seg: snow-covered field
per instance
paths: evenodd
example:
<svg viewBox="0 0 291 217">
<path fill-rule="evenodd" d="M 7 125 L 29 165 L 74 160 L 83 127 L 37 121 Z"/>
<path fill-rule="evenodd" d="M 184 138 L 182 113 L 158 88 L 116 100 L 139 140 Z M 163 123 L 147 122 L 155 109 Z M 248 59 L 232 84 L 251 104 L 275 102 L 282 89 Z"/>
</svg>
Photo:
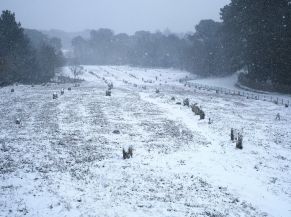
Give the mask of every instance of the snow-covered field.
<svg viewBox="0 0 291 217">
<path fill-rule="evenodd" d="M 291 216 L 291 109 L 273 103 L 244 98 L 239 96 L 217 94 L 213 91 L 197 90 L 184 86 L 179 80 L 195 78 L 186 72 L 163 69 L 143 69 L 124 66 L 84 66 L 84 73 L 78 77 L 85 80 L 78 88 L 70 84 L 51 84 L 44 86 L 14 86 L 15 92 L 11 93 L 11 87 L 0 88 L 0 216 L 107 216 L 122 217 L 153 216 L 157 217 L 178 216 Z M 206 113 L 206 120 L 200 120 L 188 107 L 176 104 L 189 97 L 191 104 L 198 103 Z M 240 129 L 243 133 L 243 150 L 238 150 L 230 139 L 230 128 Z M 122 148 L 133 145 L 133 159 L 122 160 Z M 114 86 L 111 97 L 104 96 L 107 86 L 104 81 L 112 82 Z M 66 93 L 55 100 L 51 99 L 53 92 L 59 92 L 63 87 Z M 63 74 L 72 77 L 70 70 L 65 68 Z M 281 120 L 275 120 L 277 112 L 281 114 Z M 18 117 L 21 121 L 20 126 L 14 122 Z M 114 134 L 113 130 L 119 130 L 121 134 Z M 161 93 L 155 93 L 158 87 Z M 212 80 L 212 85 L 218 84 Z M 209 117 L 213 123 L 208 123 Z M 72 87 L 71 92 L 66 89 Z"/>
</svg>

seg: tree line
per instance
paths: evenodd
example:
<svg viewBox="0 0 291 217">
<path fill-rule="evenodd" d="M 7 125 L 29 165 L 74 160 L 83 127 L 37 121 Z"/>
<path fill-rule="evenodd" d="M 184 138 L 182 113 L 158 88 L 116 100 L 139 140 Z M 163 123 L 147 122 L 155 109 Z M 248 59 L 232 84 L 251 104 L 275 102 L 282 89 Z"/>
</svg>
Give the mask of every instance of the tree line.
<svg viewBox="0 0 291 217">
<path fill-rule="evenodd" d="M 216 22 L 212 20 L 202 20 L 195 28 L 195 33 L 179 37 L 174 34 L 167 34 L 159 32 L 153 33 L 145 31 L 141 31 L 137 32 L 133 35 L 121 34 L 115 34 L 111 29 L 101 29 L 92 31 L 88 40 L 81 37 L 77 37 L 72 40 L 72 43 L 76 61 L 81 64 L 98 64 L 105 65 L 109 64 L 120 65 L 129 64 L 129 65 L 145 67 L 172 67 L 180 69 L 187 70 L 202 76 L 222 76 L 232 74 L 238 71 L 243 71 L 239 78 L 241 84 L 255 88 L 291 92 L 291 0 L 258 0 L 254 1 L 250 0 L 232 0 L 232 2 L 221 9 L 221 16 L 222 22 Z"/>
<path fill-rule="evenodd" d="M 129 65 L 145 67 L 171 67 L 189 71 L 202 76 L 222 76 L 232 74 L 238 71 L 244 71 L 238 78 L 241 84 L 254 88 L 291 92 L 291 0 L 255 0 L 233 0 L 221 10 L 221 22 L 216 22 L 212 20 L 202 20 L 195 28 L 195 33 L 181 36 L 167 32 L 158 32 L 138 31 L 133 36 L 124 33 L 116 34 L 110 29 L 92 30 L 89 38 L 75 37 L 72 41 L 74 56 L 73 64 L 124 65 Z M 61 41 L 56 38 L 49 38 L 45 35 L 35 30 L 24 30 L 15 19 L 15 15 L 9 11 L 3 11 L 0 20 L 0 85 L 7 85 L 15 82 L 30 83 L 36 83 L 49 81 L 54 76 L 56 69 L 64 64 L 64 59 L 61 49 Z"/>
<path fill-rule="evenodd" d="M 15 14 L 7 10 L 2 12 L 0 19 L 0 86 L 12 84 L 17 82 L 26 84 L 46 82 L 50 81 L 51 78 L 54 77 L 56 68 L 62 66 L 64 63 L 64 58 L 61 51 L 61 43 L 59 39 L 55 38 L 50 39 L 41 33 L 35 30 L 24 30 L 21 26 L 21 24 L 16 21 Z"/>
<path fill-rule="evenodd" d="M 191 71 L 197 74 L 206 76 L 211 75 L 225 75 L 231 73 L 229 66 L 230 64 L 224 55 L 224 51 L 219 33 L 221 23 L 210 20 L 203 20 L 197 25 L 195 34 L 191 35 L 187 35 L 180 37 L 175 34 L 158 32 L 153 33 L 146 31 L 139 31 L 132 35 L 128 35 L 124 33 L 116 34 L 110 29 L 101 29 L 91 31 L 89 39 L 85 39 L 79 36 L 72 39 L 72 44 L 76 62 L 80 64 L 115 65 L 122 65 L 126 64 L 135 66 L 148 67 L 171 67 Z"/>
</svg>

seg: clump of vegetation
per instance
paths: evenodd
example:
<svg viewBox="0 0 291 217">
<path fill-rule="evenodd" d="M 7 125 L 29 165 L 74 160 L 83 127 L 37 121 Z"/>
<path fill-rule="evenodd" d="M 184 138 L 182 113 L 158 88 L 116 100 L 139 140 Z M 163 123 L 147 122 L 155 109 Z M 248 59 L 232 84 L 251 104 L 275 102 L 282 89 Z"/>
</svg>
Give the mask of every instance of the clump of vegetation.
<svg viewBox="0 0 291 217">
<path fill-rule="evenodd" d="M 231 141 L 234 141 L 234 130 L 235 129 L 231 128 L 231 132 L 230 137 L 231 137 Z"/>
<path fill-rule="evenodd" d="M 113 88 L 113 83 L 109 83 L 108 86 L 108 90 L 114 89 Z"/>
<path fill-rule="evenodd" d="M 206 119 L 205 118 L 205 114 L 203 110 L 200 110 L 199 114 L 200 118 L 200 120 Z"/>
<path fill-rule="evenodd" d="M 184 106 L 188 106 L 189 108 L 190 104 L 189 99 L 187 98 L 183 100 L 183 104 Z"/>
<path fill-rule="evenodd" d="M 68 91 L 71 91 L 71 87 L 70 88 L 69 86 Z"/>
<path fill-rule="evenodd" d="M 11 93 L 15 92 L 14 88 L 12 88 L 11 91 Z"/>
<path fill-rule="evenodd" d="M 4 142 L 2 145 L 1 151 L 6 152 L 9 150 L 9 149 Z"/>
<path fill-rule="evenodd" d="M 129 146 L 128 151 L 126 151 L 123 147 L 123 157 L 124 161 L 126 159 L 128 159 L 133 157 L 133 150 L 132 146 Z"/>
<path fill-rule="evenodd" d="M 236 148 L 239 149 L 243 149 L 243 144 L 242 146 L 243 138 L 243 137 L 241 133 L 238 133 L 238 138 L 236 142 Z"/>
<path fill-rule="evenodd" d="M 53 99 L 57 99 L 58 97 L 58 95 L 55 91 L 53 94 Z"/>
<path fill-rule="evenodd" d="M 113 134 L 120 134 L 120 131 L 119 130 L 115 130 L 114 129 Z"/>
<path fill-rule="evenodd" d="M 200 116 L 200 120 L 206 119 L 205 118 L 205 112 L 199 107 L 195 104 L 191 106 L 192 108 L 192 112 L 196 113 L 195 114 L 195 115 L 199 115 Z"/>
<path fill-rule="evenodd" d="M 111 91 L 110 90 L 106 90 L 106 96 L 111 96 Z"/>
<path fill-rule="evenodd" d="M 171 100 L 174 101 L 175 101 L 175 97 L 171 97 Z"/>
<path fill-rule="evenodd" d="M 157 94 L 161 92 L 160 91 L 159 89 L 155 89 L 157 90 L 155 91 Z"/>
<path fill-rule="evenodd" d="M 61 95 L 64 95 L 64 88 L 62 88 L 61 91 Z"/>
</svg>

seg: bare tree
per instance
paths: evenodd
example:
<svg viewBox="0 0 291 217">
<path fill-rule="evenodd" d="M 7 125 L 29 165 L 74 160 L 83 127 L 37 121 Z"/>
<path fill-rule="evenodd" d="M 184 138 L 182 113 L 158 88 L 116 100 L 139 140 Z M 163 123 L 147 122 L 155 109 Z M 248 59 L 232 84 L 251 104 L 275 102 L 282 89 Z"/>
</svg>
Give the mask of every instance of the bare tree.
<svg viewBox="0 0 291 217">
<path fill-rule="evenodd" d="M 78 76 L 82 74 L 82 67 L 78 65 L 73 65 L 69 67 L 71 68 L 70 69 L 74 76 L 74 80 L 75 82 L 78 78 Z"/>
</svg>

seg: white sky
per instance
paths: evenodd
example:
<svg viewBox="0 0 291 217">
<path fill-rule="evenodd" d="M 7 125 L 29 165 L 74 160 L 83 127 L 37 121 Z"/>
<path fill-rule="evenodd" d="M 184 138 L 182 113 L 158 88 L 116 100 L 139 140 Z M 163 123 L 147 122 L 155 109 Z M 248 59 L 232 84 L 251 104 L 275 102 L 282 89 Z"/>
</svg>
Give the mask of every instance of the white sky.
<svg viewBox="0 0 291 217">
<path fill-rule="evenodd" d="M 219 21 L 219 16 L 220 8 L 229 3 L 231 0 L 0 0 L 0 11 L 7 9 L 16 13 L 17 20 L 20 21 L 23 27 L 45 30 L 54 29 L 59 29 L 69 31 L 77 31 L 87 29 L 109 28 L 117 32 L 133 33 L 138 30 L 147 30 L 152 31 L 169 29 L 174 32 L 184 32 L 193 31 L 196 24 L 202 19 L 213 19 Z"/>
</svg>

